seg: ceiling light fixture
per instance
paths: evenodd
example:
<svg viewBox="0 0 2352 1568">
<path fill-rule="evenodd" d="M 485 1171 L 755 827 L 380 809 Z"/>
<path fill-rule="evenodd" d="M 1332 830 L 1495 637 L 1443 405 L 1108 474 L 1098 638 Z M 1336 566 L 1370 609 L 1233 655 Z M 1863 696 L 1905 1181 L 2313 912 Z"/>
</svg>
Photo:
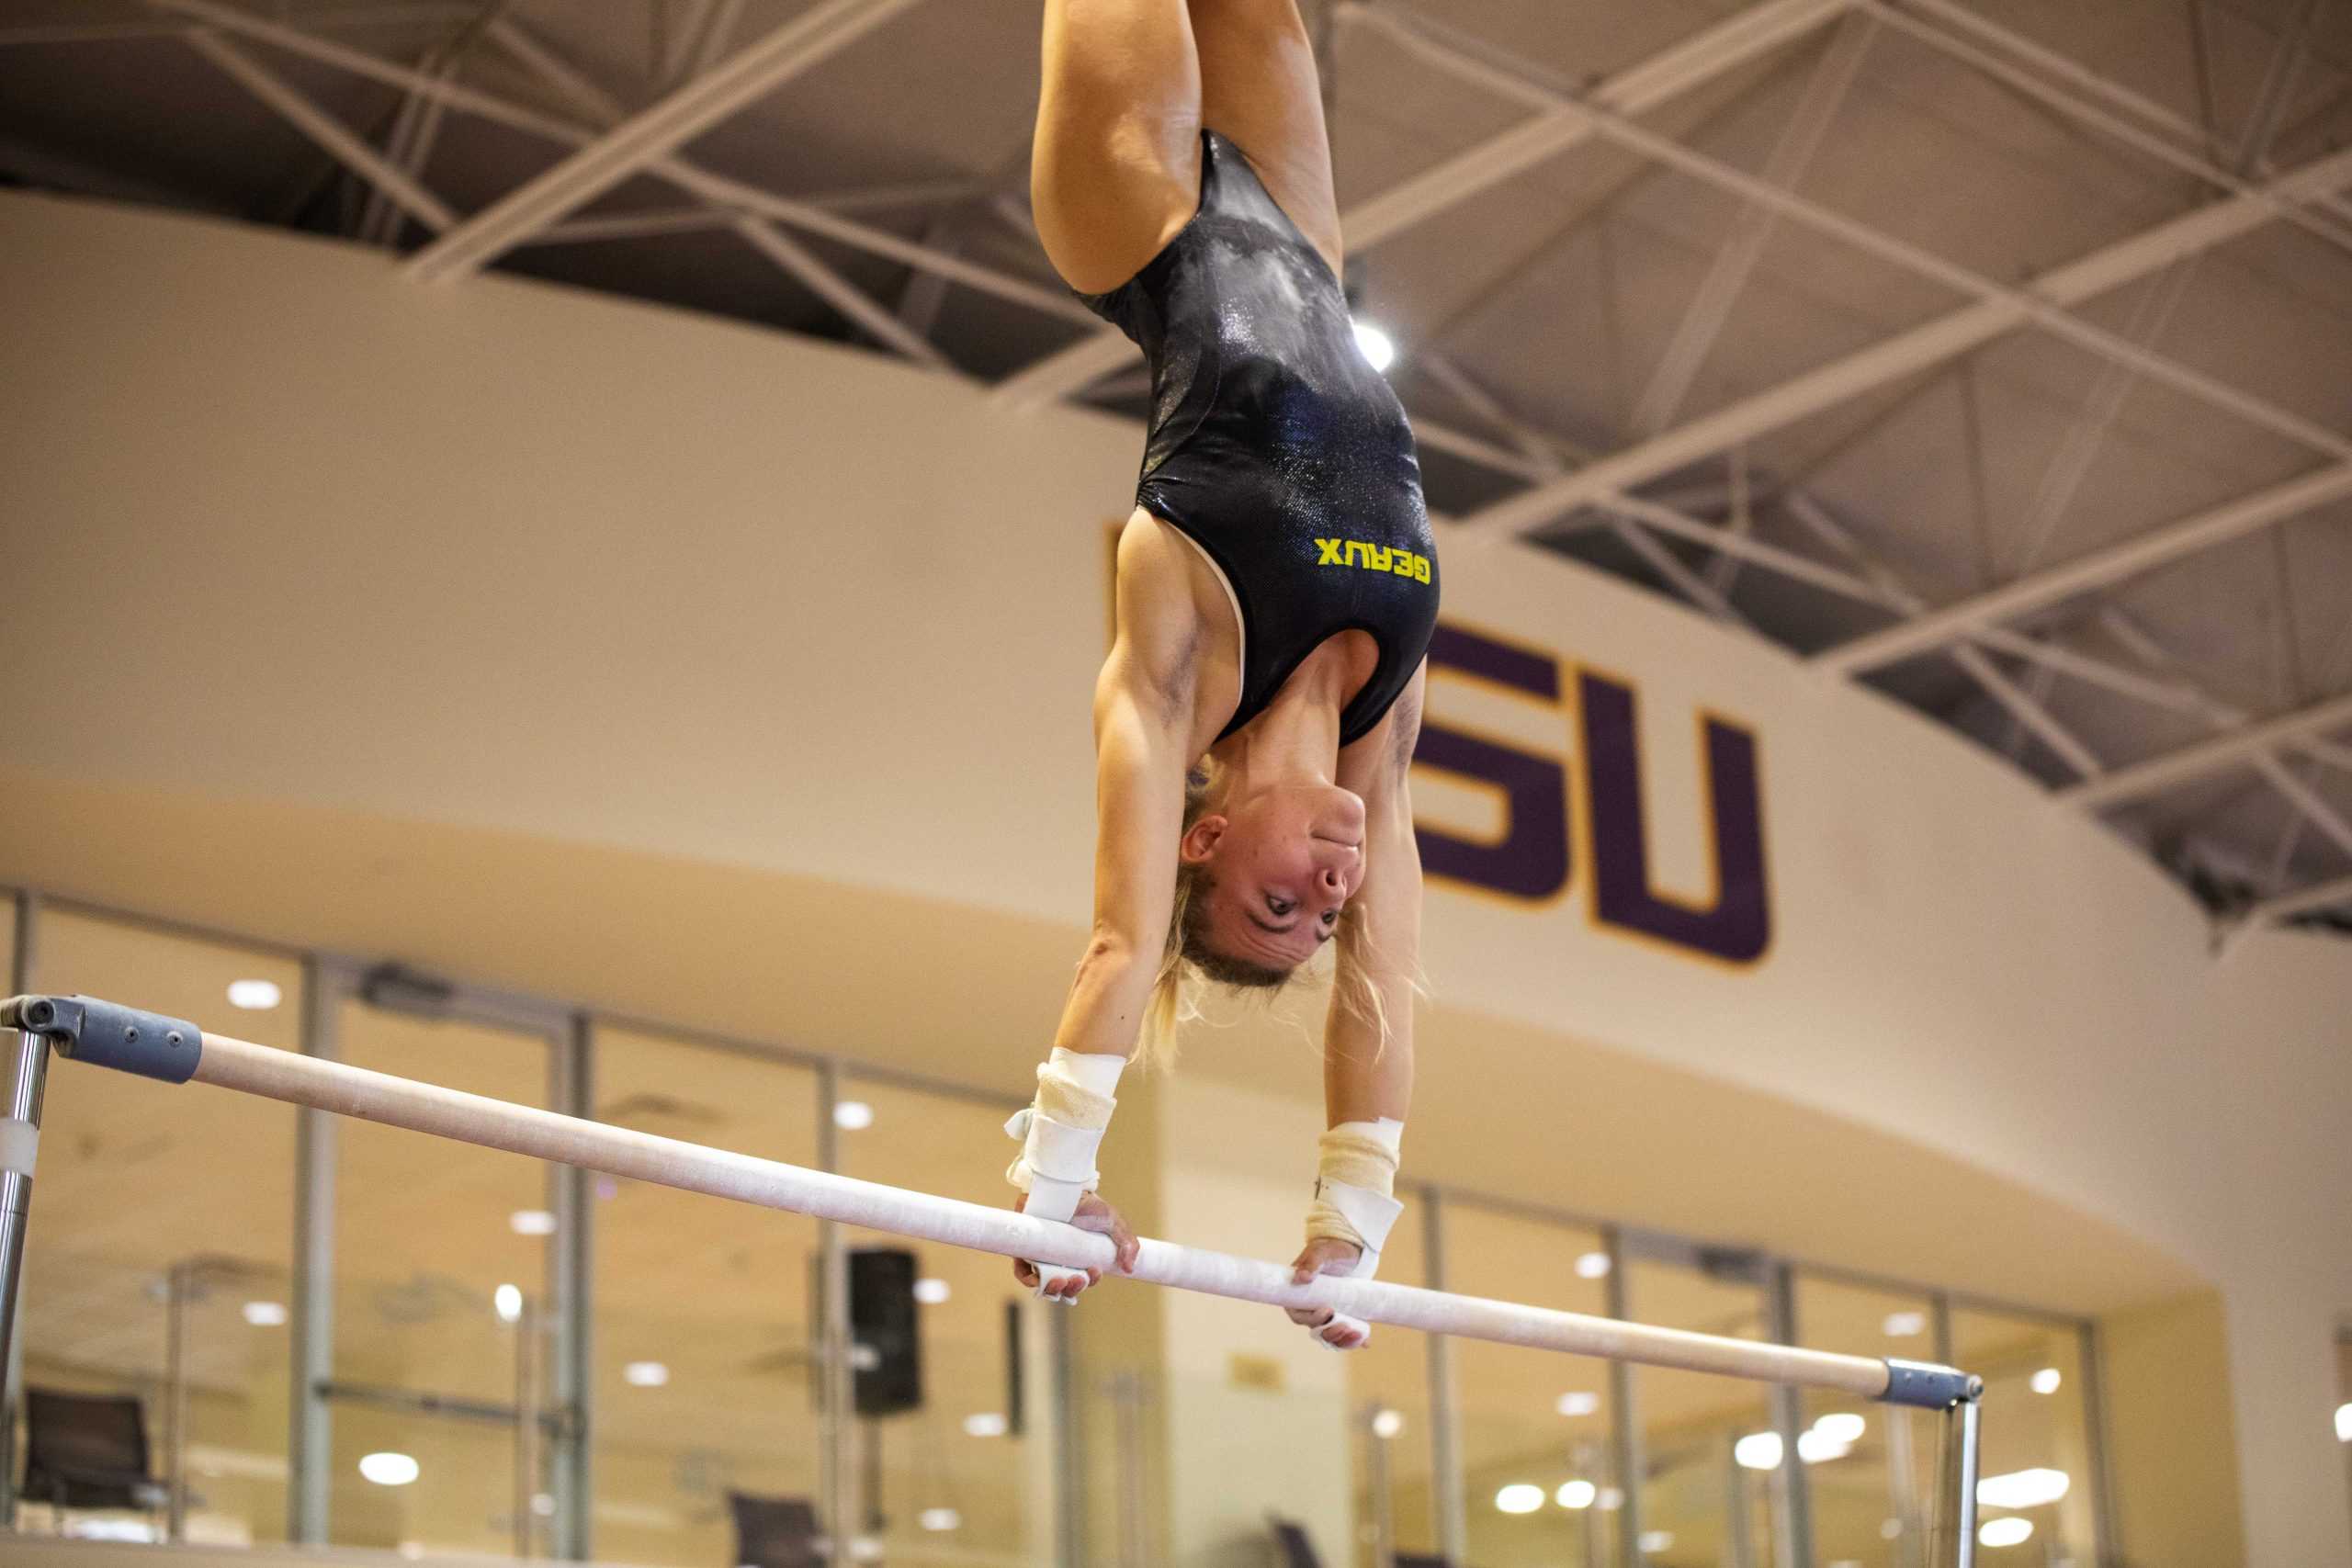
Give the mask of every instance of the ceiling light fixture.
<svg viewBox="0 0 2352 1568">
<path fill-rule="evenodd" d="M 1606 1251 L 1589 1251 L 1578 1257 L 1575 1264 L 1575 1271 L 1580 1278 L 1590 1280 L 1605 1278 L 1611 1271 L 1611 1260 Z"/>
<path fill-rule="evenodd" d="M 979 1413 L 967 1416 L 962 1425 L 967 1435 L 977 1438 L 991 1438 L 1004 1435 L 1008 1429 L 1007 1418 L 1002 1415 L 996 1413 Z"/>
<path fill-rule="evenodd" d="M 628 1363 L 623 1370 L 624 1380 L 632 1386 L 651 1388 L 664 1386 L 670 1382 L 670 1371 L 666 1365 L 658 1361 L 643 1360 Z"/>
<path fill-rule="evenodd" d="M 282 1000 L 282 989 L 276 982 L 260 978 L 245 978 L 232 981 L 227 988 L 228 1000 L 236 1008 L 247 1010 L 270 1010 L 279 1006 Z"/>
<path fill-rule="evenodd" d="M 1589 1481 L 1578 1479 L 1564 1483 L 1555 1493 L 1555 1500 L 1562 1508 L 1580 1511 L 1591 1507 L 1598 1496 L 1598 1488 Z"/>
<path fill-rule="evenodd" d="M 872 1125 L 875 1112 L 869 1103 L 857 1100 L 842 1100 L 836 1103 L 833 1110 L 833 1120 L 836 1126 L 842 1130 L 855 1131 L 865 1130 Z"/>
<path fill-rule="evenodd" d="M 503 1322 L 511 1324 L 520 1321 L 524 1306 L 524 1299 L 519 1287 L 511 1283 L 501 1283 L 493 1293 L 493 1303 L 496 1315 Z"/>
<path fill-rule="evenodd" d="M 408 1454 L 390 1451 L 379 1451 L 365 1455 L 358 1461 L 358 1470 L 365 1479 L 380 1485 L 390 1486 L 405 1485 L 414 1482 L 420 1474 L 420 1467 L 416 1460 Z"/>
<path fill-rule="evenodd" d="M 1370 1423 L 1372 1431 L 1375 1436 L 1385 1439 L 1396 1438 L 1402 1432 L 1405 1423 L 1401 1413 L 1392 1408 L 1383 1408 L 1374 1414 Z"/>
<path fill-rule="evenodd" d="M 2046 1468 L 2035 1468 L 1984 1478 L 1976 1487 L 1980 1506 L 2018 1510 L 2052 1504 L 2067 1495 L 2071 1482 L 2066 1472 Z"/>
<path fill-rule="evenodd" d="M 557 1227 L 556 1217 L 546 1210 L 528 1209 L 516 1211 L 510 1215 L 510 1225 L 514 1233 L 521 1235 L 537 1237 L 552 1235 Z"/>
<path fill-rule="evenodd" d="M 1899 1338 L 1917 1337 L 1925 1331 L 1928 1320 L 1924 1312 L 1905 1311 L 1888 1314 L 1883 1321 L 1883 1330 L 1887 1337 Z"/>
<path fill-rule="evenodd" d="M 252 1301 L 244 1303 L 241 1311 L 245 1322 L 256 1327 L 273 1327 L 284 1325 L 288 1320 L 288 1309 L 282 1303 L 266 1301 Z"/>
<path fill-rule="evenodd" d="M 943 1304 L 951 1298 L 951 1288 L 945 1280 L 935 1278 L 923 1278 L 916 1280 L 912 1288 L 912 1294 L 915 1301 L 922 1304 L 932 1305 Z"/>
<path fill-rule="evenodd" d="M 2054 1393 L 2062 1385 L 2063 1380 L 2061 1371 L 2055 1368 L 2044 1368 L 2033 1373 L 2030 1381 L 2030 1386 L 2032 1392 L 2038 1394 L 2047 1395 Z"/>
<path fill-rule="evenodd" d="M 1523 1515 L 1534 1513 L 1541 1508 L 1545 1499 L 1544 1492 L 1540 1486 L 1526 1483 L 1515 1483 L 1501 1487 L 1496 1495 L 1494 1506 L 1500 1512 L 1511 1515 Z"/>
<path fill-rule="evenodd" d="M 1591 1416 L 1599 1410 L 1600 1402 L 1598 1394 L 1590 1392 L 1576 1391 L 1561 1393 L 1555 1407 L 1560 1416 L 1575 1418 Z"/>
<path fill-rule="evenodd" d="M 2031 1537 L 2034 1531 L 2031 1522 L 2021 1517 L 2007 1517 L 1985 1521 L 1979 1532 L 1980 1542 L 1988 1547 L 2000 1548 L 2020 1544 Z"/>
</svg>

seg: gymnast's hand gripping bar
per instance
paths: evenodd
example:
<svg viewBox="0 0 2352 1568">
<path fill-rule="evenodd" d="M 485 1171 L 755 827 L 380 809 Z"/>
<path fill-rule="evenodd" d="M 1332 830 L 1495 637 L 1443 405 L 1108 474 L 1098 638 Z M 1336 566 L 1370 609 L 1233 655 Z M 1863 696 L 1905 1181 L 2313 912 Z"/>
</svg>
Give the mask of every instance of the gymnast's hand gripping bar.
<svg viewBox="0 0 2352 1568">
<path fill-rule="evenodd" d="M 197 1081 L 305 1107 L 614 1175 L 947 1245 L 1117 1275 L 1109 1238 L 1016 1213 L 882 1185 L 550 1112 L 209 1033 L 191 1023 L 91 998 L 36 996 L 0 1001 L 0 1026 L 47 1038 L 68 1058 L 169 1082 Z M 1368 1280 L 1324 1276 L 1301 1286 L 1279 1265 L 1146 1238 L 1130 1279 L 1286 1308 L 1323 1306 L 1378 1324 L 1581 1355 L 1834 1391 L 1884 1403 L 1973 1414 L 1983 1382 L 1955 1369 L 1904 1360 L 1851 1356 L 1678 1330 Z"/>
</svg>

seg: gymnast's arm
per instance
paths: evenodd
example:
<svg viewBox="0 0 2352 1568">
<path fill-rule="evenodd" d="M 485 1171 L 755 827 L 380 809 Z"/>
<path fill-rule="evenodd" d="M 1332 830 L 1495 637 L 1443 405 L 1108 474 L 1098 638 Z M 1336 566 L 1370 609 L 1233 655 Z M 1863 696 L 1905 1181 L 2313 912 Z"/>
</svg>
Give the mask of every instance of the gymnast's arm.
<svg viewBox="0 0 2352 1568">
<path fill-rule="evenodd" d="M 1362 795 L 1366 806 L 1365 876 L 1336 934 L 1336 979 L 1325 1032 L 1325 1091 L 1329 1126 L 1351 1121 L 1406 1120 L 1413 1085 L 1413 1028 L 1423 886 L 1409 794 L 1409 767 L 1419 736 L 1426 668 L 1415 676 L 1378 728 L 1353 748 L 1367 755 L 1342 759 L 1340 783 Z M 1363 1004 L 1367 994 L 1378 998 L 1377 1014 Z"/>
<path fill-rule="evenodd" d="M 1105 1125 L 1121 1062 L 1134 1054 L 1150 1004 L 1171 918 L 1186 774 L 1197 747 L 1195 701 L 1199 618 L 1182 562 L 1166 558 L 1171 547 L 1158 529 L 1130 527 L 1121 539 L 1116 595 L 1118 634 L 1097 682 L 1094 707 L 1098 816 L 1094 911 L 1090 938 L 1057 1031 L 1052 1062 L 1040 1074 L 1039 1118 L 1091 1105 L 1092 1143 Z M 1138 1244 L 1123 1218 L 1091 1190 L 1071 1201 L 1069 1183 L 1093 1166 L 1091 1141 L 1080 1167 L 1066 1169 L 1058 1216 L 1113 1237 L 1120 1268 L 1133 1269 Z M 1040 1272 L 1031 1262 L 1016 1261 L 1015 1278 L 1056 1301 L 1069 1302 L 1100 1278 L 1100 1270 Z M 1017 1171 L 1028 1166 L 1023 1209 L 1037 1191 L 1039 1146 L 1032 1125 Z M 1092 1096 L 1069 1100 L 1064 1076 L 1094 1078 Z"/>
<path fill-rule="evenodd" d="M 1090 939 L 1056 1034 L 1055 1044 L 1073 1052 L 1133 1055 L 1166 948 L 1174 895 L 1187 773 L 1193 760 L 1200 620 L 1179 562 L 1157 558 L 1170 547 L 1159 529 L 1129 528 L 1121 539 L 1116 596 L 1117 635 L 1097 681 L 1094 701 L 1097 830 L 1093 911 Z"/>
<path fill-rule="evenodd" d="M 1325 1031 L 1324 1070 L 1328 1128 L 1344 1131 L 1349 1125 L 1406 1121 L 1414 1083 L 1414 1015 L 1423 882 L 1413 823 L 1408 774 L 1419 733 L 1426 670 L 1419 672 L 1379 727 L 1341 757 L 1340 782 L 1363 797 L 1366 807 L 1366 874 L 1335 936 L 1337 973 Z M 1349 1241 L 1324 1233 L 1310 1221 L 1311 1237 L 1292 1265 L 1300 1283 L 1320 1273 L 1348 1274 L 1357 1268 L 1363 1250 Z M 1323 1309 L 1291 1309 L 1289 1315 L 1335 1349 L 1361 1346 L 1368 1332 L 1364 1325 Z M 1324 1175 L 1332 1171 L 1327 1146 Z"/>
</svg>

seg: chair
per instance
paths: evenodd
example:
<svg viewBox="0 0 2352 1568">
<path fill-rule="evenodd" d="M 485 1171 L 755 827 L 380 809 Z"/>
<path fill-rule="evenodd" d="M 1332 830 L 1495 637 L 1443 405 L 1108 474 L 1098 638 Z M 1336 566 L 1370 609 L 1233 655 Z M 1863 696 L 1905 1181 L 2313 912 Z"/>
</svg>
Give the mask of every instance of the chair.
<svg viewBox="0 0 2352 1568">
<path fill-rule="evenodd" d="M 729 1491 L 728 1495 L 736 1532 L 736 1554 L 728 1568 L 824 1568 L 828 1558 L 813 1506 L 805 1499 L 771 1497 Z"/>
<path fill-rule="evenodd" d="M 1324 1568 L 1322 1563 L 1303 1525 L 1271 1515 L 1269 1522 L 1281 1554 L 1281 1568 Z"/>
<path fill-rule="evenodd" d="M 28 1386 L 25 1392 L 26 1460 L 20 1496 L 48 1502 L 62 1516 L 66 1509 L 152 1511 L 165 1506 L 166 1489 L 149 1473 L 150 1455 L 141 1404 L 136 1396 L 80 1394 Z"/>
</svg>

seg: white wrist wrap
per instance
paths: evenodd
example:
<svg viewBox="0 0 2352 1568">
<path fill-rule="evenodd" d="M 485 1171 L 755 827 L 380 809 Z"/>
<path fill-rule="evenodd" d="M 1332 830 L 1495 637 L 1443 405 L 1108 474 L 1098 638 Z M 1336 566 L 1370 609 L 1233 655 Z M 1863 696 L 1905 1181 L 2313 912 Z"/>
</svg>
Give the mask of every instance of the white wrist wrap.
<svg viewBox="0 0 2352 1568">
<path fill-rule="evenodd" d="M 1023 1150 L 1005 1173 L 1009 1183 L 1029 1193 L 1023 1212 L 1036 1217 L 1066 1223 L 1071 1221 L 1083 1196 L 1100 1182 L 1095 1157 L 1115 1103 L 1114 1092 L 1126 1059 L 1116 1055 L 1072 1053 L 1057 1046 L 1037 1071 L 1038 1088 L 1036 1099 L 1004 1123 L 1006 1134 L 1022 1142 Z M 1075 1271 L 1032 1262 L 1039 1273 L 1041 1288 Z"/>
<path fill-rule="evenodd" d="M 1343 1278 L 1367 1279 L 1374 1276 L 1382 1248 L 1404 1208 L 1392 1193 L 1400 1159 L 1402 1122 L 1385 1117 L 1376 1122 L 1346 1122 L 1326 1132 L 1318 1142 L 1318 1178 L 1306 1224 L 1308 1240 L 1337 1239 L 1357 1247 L 1358 1256 Z M 1325 1336 L 1336 1330 L 1355 1332 L 1359 1347 L 1369 1339 L 1369 1324 L 1336 1312 L 1323 1327 L 1310 1330 L 1317 1343 L 1329 1350 L 1341 1348 Z"/>
</svg>

